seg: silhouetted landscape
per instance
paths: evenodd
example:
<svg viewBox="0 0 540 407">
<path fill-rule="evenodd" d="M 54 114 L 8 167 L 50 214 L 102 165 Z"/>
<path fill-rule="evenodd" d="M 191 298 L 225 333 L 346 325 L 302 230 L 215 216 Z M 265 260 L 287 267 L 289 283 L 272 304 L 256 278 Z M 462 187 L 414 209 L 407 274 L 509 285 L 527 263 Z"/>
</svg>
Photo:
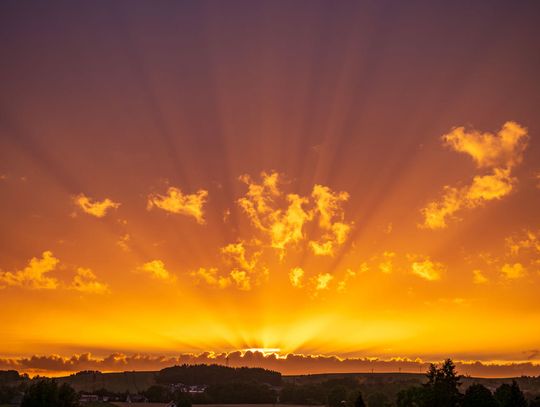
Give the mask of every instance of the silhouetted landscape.
<svg viewBox="0 0 540 407">
<path fill-rule="evenodd" d="M 235 368 L 218 365 L 185 365 L 166 368 L 156 372 L 140 372 L 104 373 L 97 371 L 83 371 L 69 376 L 52 379 L 38 376 L 31 378 L 14 371 L 0 371 L 0 406 L 42 407 L 55 406 L 69 407 L 76 406 L 104 406 L 140 403 L 159 403 L 181 407 L 188 407 L 193 404 L 210 405 L 258 404 L 341 407 L 458 407 L 540 407 L 540 377 L 494 378 L 477 378 L 460 376 L 449 358 L 439 366 L 432 364 L 426 374 L 402 373 L 353 373 L 282 376 L 279 372 L 258 368 Z"/>
</svg>

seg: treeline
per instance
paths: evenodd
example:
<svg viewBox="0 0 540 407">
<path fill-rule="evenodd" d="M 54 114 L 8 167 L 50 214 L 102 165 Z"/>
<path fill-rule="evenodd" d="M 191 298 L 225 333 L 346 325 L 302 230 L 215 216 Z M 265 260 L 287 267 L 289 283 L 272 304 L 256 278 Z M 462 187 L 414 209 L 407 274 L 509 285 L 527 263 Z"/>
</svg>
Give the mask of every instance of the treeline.
<svg viewBox="0 0 540 407">
<path fill-rule="evenodd" d="M 540 407 L 540 396 L 528 401 L 516 382 L 501 384 L 494 392 L 480 384 L 474 384 L 468 387 L 464 394 L 459 390 L 461 377 L 457 374 L 455 366 L 452 360 L 448 359 L 440 366 L 431 364 L 427 374 L 427 382 L 420 386 L 413 386 L 398 393 L 396 403 L 396 407 Z"/>
<path fill-rule="evenodd" d="M 229 383 L 237 383 L 241 382 L 246 383 L 250 382 L 265 383 L 275 386 L 280 386 L 282 380 L 281 373 L 261 368 L 250 368 L 246 367 L 234 368 L 215 364 L 211 365 L 191 365 L 183 364 L 185 365 L 171 367 L 160 370 L 156 376 L 156 382 L 160 384 L 174 384 L 181 383 L 187 385 L 198 385 L 202 384 L 211 385 L 221 385 Z"/>
</svg>

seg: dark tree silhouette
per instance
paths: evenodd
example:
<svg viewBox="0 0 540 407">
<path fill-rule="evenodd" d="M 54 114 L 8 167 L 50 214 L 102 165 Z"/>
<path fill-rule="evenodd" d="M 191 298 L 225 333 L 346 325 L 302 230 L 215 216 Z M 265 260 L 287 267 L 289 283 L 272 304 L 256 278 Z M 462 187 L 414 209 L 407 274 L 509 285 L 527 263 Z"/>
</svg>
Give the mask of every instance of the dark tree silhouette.
<svg viewBox="0 0 540 407">
<path fill-rule="evenodd" d="M 346 387 L 344 386 L 337 386 L 333 388 L 329 391 L 328 397 L 328 401 L 327 403 L 329 407 L 340 407 L 347 398 L 347 394 L 348 392 Z"/>
<path fill-rule="evenodd" d="M 462 407 L 498 407 L 499 405 L 490 390 L 484 386 L 480 384 L 472 384 L 466 391 L 462 403 Z"/>
<path fill-rule="evenodd" d="M 355 401 L 354 406 L 355 407 L 366 407 L 366 405 L 364 401 L 361 393 L 359 393 Z"/>
<path fill-rule="evenodd" d="M 65 383 L 59 386 L 55 380 L 48 379 L 44 379 L 31 384 L 28 388 L 22 400 L 21 407 L 74 407 L 79 405 L 78 401 L 78 397 L 74 390 L 69 385 Z"/>
<path fill-rule="evenodd" d="M 506 383 L 499 386 L 496 390 L 494 395 L 500 406 L 501 407 L 527 407 L 527 402 L 522 391 L 519 386 L 515 380 L 513 380 L 511 385 Z"/>
<path fill-rule="evenodd" d="M 529 402 L 529 407 L 540 407 L 540 396 L 537 396 L 537 397 Z"/>
<path fill-rule="evenodd" d="M 175 393 L 174 398 L 174 402 L 176 407 L 191 407 L 192 403 L 190 398 L 188 394 L 179 391 Z"/>
<path fill-rule="evenodd" d="M 399 392 L 397 395 L 397 401 L 396 403 L 397 407 L 413 407 L 424 406 L 425 404 L 424 400 L 426 391 L 425 388 L 417 386 L 413 386 Z"/>
<path fill-rule="evenodd" d="M 460 381 L 461 377 L 457 374 L 455 366 L 451 359 L 446 359 L 440 368 L 433 364 L 431 364 L 427 374 L 428 381 L 424 386 L 425 391 L 424 398 L 424 404 L 430 407 L 454 407 L 460 404 L 461 396 L 459 391 Z"/>
<path fill-rule="evenodd" d="M 369 407 L 387 407 L 389 404 L 389 400 L 387 396 L 383 393 L 379 392 L 377 392 L 370 394 L 367 398 L 367 402 Z"/>
</svg>

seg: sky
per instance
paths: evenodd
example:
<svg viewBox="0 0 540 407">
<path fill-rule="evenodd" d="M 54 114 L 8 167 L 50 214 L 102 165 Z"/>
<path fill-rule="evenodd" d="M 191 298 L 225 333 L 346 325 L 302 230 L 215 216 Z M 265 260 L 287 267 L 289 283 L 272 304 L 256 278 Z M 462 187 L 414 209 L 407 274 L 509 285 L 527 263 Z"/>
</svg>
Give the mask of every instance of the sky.
<svg viewBox="0 0 540 407">
<path fill-rule="evenodd" d="M 540 7 L 536 1 L 503 2 L 333 1 L 39 2 L 2 1 L 0 9 L 0 368 L 54 375 L 90 368 L 106 371 L 161 368 L 181 361 L 230 363 L 271 367 L 286 373 L 333 371 L 422 371 L 426 362 L 453 357 L 464 372 L 486 376 L 540 373 L 540 145 L 540 80 Z"/>
</svg>

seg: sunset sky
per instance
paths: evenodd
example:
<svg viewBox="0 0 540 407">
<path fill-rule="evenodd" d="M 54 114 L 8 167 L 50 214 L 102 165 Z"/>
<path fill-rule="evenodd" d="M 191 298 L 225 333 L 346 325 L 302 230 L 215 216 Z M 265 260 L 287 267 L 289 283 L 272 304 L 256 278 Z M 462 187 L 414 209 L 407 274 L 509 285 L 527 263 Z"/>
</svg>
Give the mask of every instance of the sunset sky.
<svg viewBox="0 0 540 407">
<path fill-rule="evenodd" d="M 238 364 L 264 365 L 289 373 L 321 371 L 421 370 L 424 362 L 447 358 L 483 366 L 476 375 L 508 374 L 495 365 L 517 364 L 514 373 L 540 373 L 540 8 L 537 1 L 498 2 L 197 1 L 189 2 L 100 1 L 55 3 L 2 1 L 0 13 L 0 369 L 56 374 L 95 367 L 105 371 L 160 368 L 183 360 L 223 362 L 228 352 Z"/>
</svg>

